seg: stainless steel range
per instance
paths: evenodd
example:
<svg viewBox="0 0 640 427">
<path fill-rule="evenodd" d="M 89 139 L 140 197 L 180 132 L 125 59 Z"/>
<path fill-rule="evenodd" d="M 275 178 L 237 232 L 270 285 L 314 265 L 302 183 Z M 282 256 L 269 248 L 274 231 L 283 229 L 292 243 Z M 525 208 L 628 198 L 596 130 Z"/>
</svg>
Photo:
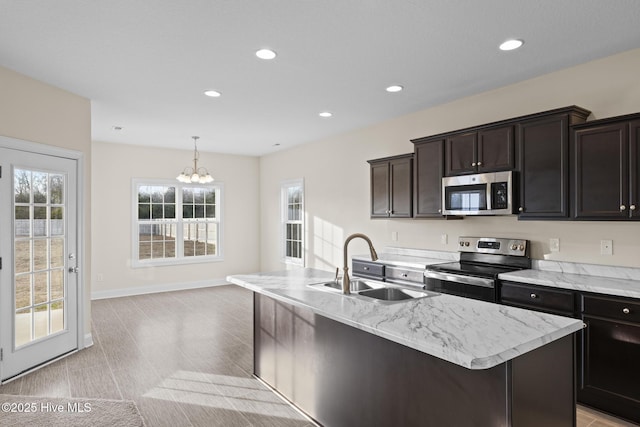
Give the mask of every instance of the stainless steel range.
<svg viewBox="0 0 640 427">
<path fill-rule="evenodd" d="M 424 277 L 425 289 L 470 298 L 493 302 L 497 302 L 498 298 L 497 278 L 499 274 L 512 271 L 531 268 L 531 260 L 529 254 L 529 242 L 524 239 L 460 237 L 458 249 L 460 253 L 460 262 L 430 265 L 425 268 Z"/>
</svg>

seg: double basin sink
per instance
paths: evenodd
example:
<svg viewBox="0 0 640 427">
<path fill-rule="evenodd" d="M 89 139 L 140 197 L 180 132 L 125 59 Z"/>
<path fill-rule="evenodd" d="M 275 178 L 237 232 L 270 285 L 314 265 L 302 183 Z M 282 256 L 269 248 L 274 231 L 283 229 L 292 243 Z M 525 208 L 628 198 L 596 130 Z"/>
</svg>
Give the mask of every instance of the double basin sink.
<svg viewBox="0 0 640 427">
<path fill-rule="evenodd" d="M 426 291 L 409 289 L 403 287 L 393 286 L 386 283 L 368 280 L 355 279 L 350 282 L 350 290 L 352 295 L 363 297 L 371 301 L 388 304 L 414 300 L 436 296 L 438 293 Z M 342 293 L 342 285 L 340 281 L 332 281 L 309 285 L 310 288 L 337 293 Z"/>
</svg>

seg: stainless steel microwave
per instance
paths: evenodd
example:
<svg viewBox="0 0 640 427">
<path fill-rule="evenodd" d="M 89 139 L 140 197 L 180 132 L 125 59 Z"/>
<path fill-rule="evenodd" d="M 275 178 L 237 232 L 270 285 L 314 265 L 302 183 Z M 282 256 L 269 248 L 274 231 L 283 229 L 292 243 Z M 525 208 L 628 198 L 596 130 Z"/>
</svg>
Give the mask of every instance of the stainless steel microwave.
<svg viewBox="0 0 640 427">
<path fill-rule="evenodd" d="M 448 177 L 442 178 L 442 211 L 444 215 L 508 215 L 513 213 L 514 184 L 513 179 L 513 171 L 498 172 Z"/>
</svg>

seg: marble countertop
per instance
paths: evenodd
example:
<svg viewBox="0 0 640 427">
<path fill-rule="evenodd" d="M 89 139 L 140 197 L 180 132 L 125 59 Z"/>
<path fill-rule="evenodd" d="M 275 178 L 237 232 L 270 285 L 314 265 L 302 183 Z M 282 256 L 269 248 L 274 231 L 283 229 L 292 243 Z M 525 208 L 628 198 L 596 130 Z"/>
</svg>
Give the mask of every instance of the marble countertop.
<svg viewBox="0 0 640 427">
<path fill-rule="evenodd" d="M 392 304 L 382 304 L 357 295 L 345 295 L 310 288 L 306 285 L 332 280 L 335 274 L 315 269 L 298 269 L 285 271 L 228 276 L 227 281 L 287 303 L 310 309 L 315 313 L 470 369 L 488 369 L 581 329 L 583 325 L 580 320 L 443 294 L 427 298 Z"/>
<path fill-rule="evenodd" d="M 429 265 L 451 262 L 459 260 L 459 254 L 455 252 L 445 252 L 389 247 L 378 253 L 378 262 L 383 264 L 395 266 L 422 269 Z M 353 259 L 364 261 L 372 261 L 369 254 L 360 254 L 350 257 Z"/>
<path fill-rule="evenodd" d="M 530 270 L 521 270 L 513 272 L 500 274 L 498 279 L 524 283 L 580 291 L 635 298 L 640 298 L 640 280 L 635 280 L 628 278 L 616 278 L 584 274 L 569 273 L 562 271 Z"/>
</svg>

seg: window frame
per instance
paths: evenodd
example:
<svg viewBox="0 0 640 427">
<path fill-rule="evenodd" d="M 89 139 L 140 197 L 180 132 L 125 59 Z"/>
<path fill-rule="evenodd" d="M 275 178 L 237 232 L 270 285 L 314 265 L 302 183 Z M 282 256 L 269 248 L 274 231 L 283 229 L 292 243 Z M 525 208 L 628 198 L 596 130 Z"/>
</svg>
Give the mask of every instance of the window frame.
<svg viewBox="0 0 640 427">
<path fill-rule="evenodd" d="M 286 264 L 304 267 L 306 256 L 306 222 L 305 199 L 305 194 L 304 177 L 299 179 L 287 180 L 281 182 L 280 197 L 281 223 L 280 240 L 280 252 L 282 262 Z M 301 258 L 286 256 L 287 235 L 286 232 L 287 224 L 301 224 L 300 238 L 301 246 Z M 288 192 L 291 187 L 300 187 L 301 191 L 301 220 L 297 221 L 288 219 L 288 204 L 289 206 Z"/>
<path fill-rule="evenodd" d="M 207 184 L 193 183 L 182 183 L 175 180 L 165 179 L 151 179 L 133 178 L 131 193 L 131 216 L 132 268 L 139 268 L 174 265 L 183 265 L 212 262 L 219 262 L 224 260 L 223 251 L 223 223 L 224 183 L 215 181 Z M 175 218 L 165 223 L 176 223 L 176 256 L 171 258 L 156 258 L 141 260 L 139 256 L 140 241 L 139 228 L 141 221 L 138 217 L 138 195 L 139 187 L 152 186 L 176 187 L 175 200 Z M 193 222 L 183 218 L 183 208 L 182 192 L 183 188 L 211 188 L 216 192 L 215 215 L 214 220 L 205 220 L 201 222 L 217 225 L 216 255 L 184 256 L 183 237 L 184 225 Z M 162 224 L 166 222 L 158 222 Z"/>
</svg>

